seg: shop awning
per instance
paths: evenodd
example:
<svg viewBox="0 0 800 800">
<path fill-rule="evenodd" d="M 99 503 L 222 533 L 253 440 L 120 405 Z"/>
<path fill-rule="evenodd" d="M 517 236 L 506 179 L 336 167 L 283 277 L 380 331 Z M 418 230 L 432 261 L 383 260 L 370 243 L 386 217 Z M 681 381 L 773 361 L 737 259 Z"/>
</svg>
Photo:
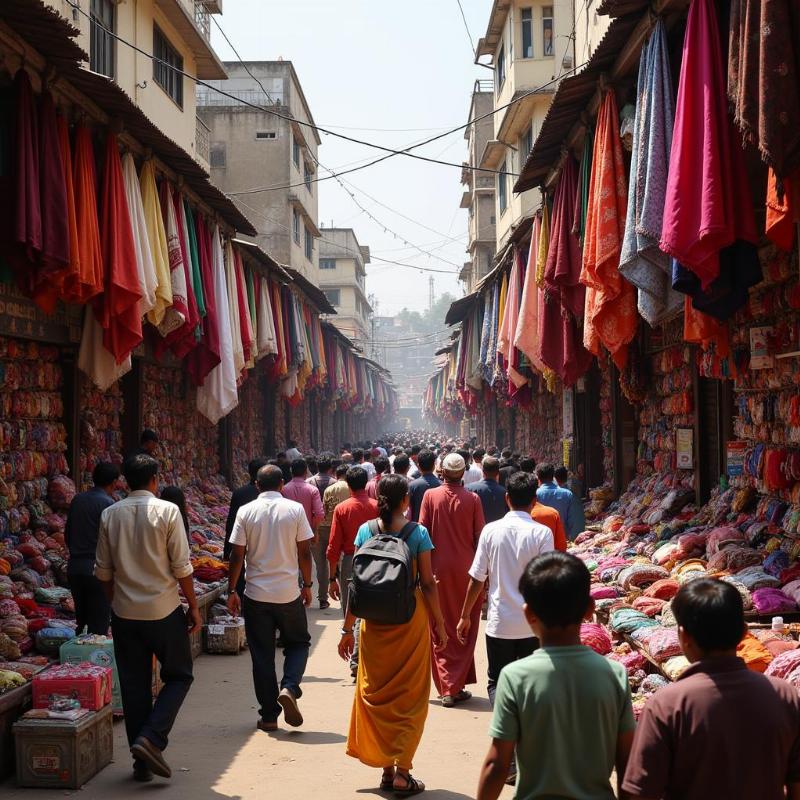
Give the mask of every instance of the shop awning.
<svg viewBox="0 0 800 800">
<path fill-rule="evenodd" d="M 451 344 L 440 348 L 434 352 L 434 356 L 438 356 L 443 355 L 449 353 L 455 345 Z"/>
<path fill-rule="evenodd" d="M 56 11 L 39 0 L 1 0 L 0 5 L 0 17 L 16 34 L 27 42 L 57 68 L 62 69 L 89 60 L 89 55 L 73 40 L 81 33 Z"/>
<path fill-rule="evenodd" d="M 445 320 L 445 325 L 455 325 L 463 321 L 468 316 L 478 297 L 478 293 L 474 292 L 461 298 L 452 303 L 446 315 Z"/>
<path fill-rule="evenodd" d="M 331 304 L 323 292 L 306 278 L 298 271 L 286 265 L 281 265 L 285 271 L 317 308 L 320 313 L 337 315 L 336 309 Z"/>
<path fill-rule="evenodd" d="M 246 240 L 237 238 L 232 240 L 233 244 L 239 247 L 242 251 L 268 270 L 275 273 L 286 282 L 290 282 L 291 278 L 284 268 L 256 243 Z"/>
<path fill-rule="evenodd" d="M 606 15 L 612 17 L 618 17 L 625 16 L 632 13 L 638 13 L 647 8 L 650 4 L 650 0 L 603 0 L 596 11 L 600 15 Z"/>
</svg>

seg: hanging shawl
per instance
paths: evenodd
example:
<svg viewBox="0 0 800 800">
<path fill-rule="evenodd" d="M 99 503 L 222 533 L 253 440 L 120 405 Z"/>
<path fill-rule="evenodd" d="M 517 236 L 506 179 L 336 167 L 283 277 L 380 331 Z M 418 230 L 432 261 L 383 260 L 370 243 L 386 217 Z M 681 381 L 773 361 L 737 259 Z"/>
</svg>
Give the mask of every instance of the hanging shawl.
<svg viewBox="0 0 800 800">
<path fill-rule="evenodd" d="M 755 246 L 758 240 L 743 153 L 738 144 L 727 113 L 722 60 L 715 6 L 711 0 L 694 0 L 690 8 L 684 44 L 661 241 L 661 247 L 673 256 L 673 288 L 691 296 L 695 309 L 724 320 L 747 302 L 748 288 L 761 281 L 761 270 Z"/>
<path fill-rule="evenodd" d="M 74 172 L 74 185 L 76 220 L 78 237 L 80 272 L 78 276 L 69 276 L 64 284 L 63 293 L 65 302 L 83 304 L 103 291 L 103 256 L 101 246 L 97 211 L 96 178 L 93 147 L 89 130 L 84 126 L 79 126 L 75 133 Z"/>
<path fill-rule="evenodd" d="M 509 281 L 503 325 L 498 342 L 498 350 L 503 356 L 508 379 L 517 387 L 527 384 L 527 378 L 515 369 L 514 360 L 514 342 L 519 316 L 519 298 L 521 290 L 523 266 L 521 252 L 515 246 L 513 256 L 513 261 Z"/>
<path fill-rule="evenodd" d="M 577 238 L 581 247 L 584 240 L 588 207 L 589 190 L 594 136 L 592 129 L 587 127 L 584 136 L 582 156 L 580 162 L 575 202 L 575 219 L 572 232 Z"/>
<path fill-rule="evenodd" d="M 481 332 L 481 338 L 479 354 L 479 371 L 482 377 L 488 381 L 487 372 L 487 363 L 491 333 L 493 303 L 494 285 L 480 296 L 480 301 L 483 306 L 483 320 Z"/>
<path fill-rule="evenodd" d="M 261 277 L 258 282 L 257 313 L 258 345 L 259 356 L 278 355 L 277 339 L 272 308 L 270 281 L 265 277 Z"/>
<path fill-rule="evenodd" d="M 619 274 L 620 251 L 627 209 L 627 187 L 619 128 L 619 118 L 614 90 L 607 90 L 601 103 L 595 136 L 581 280 L 586 287 L 586 308 L 583 339 L 587 350 L 599 357 L 601 345 L 607 349 L 618 368 L 623 369 L 626 363 L 627 347 L 635 335 L 637 324 L 635 289 Z"/>
<path fill-rule="evenodd" d="M 79 286 L 81 269 L 79 237 L 76 216 L 75 193 L 73 179 L 73 168 L 68 126 L 65 118 L 59 115 L 57 119 L 58 135 L 58 143 L 65 183 L 66 209 L 65 217 L 69 239 L 69 266 L 61 278 L 60 293 L 63 300 L 67 301 L 66 293 L 70 287 Z"/>
<path fill-rule="evenodd" d="M 260 357 L 258 350 L 258 322 L 256 305 L 257 277 L 250 268 L 245 268 L 244 271 L 249 318 L 251 326 L 252 337 L 251 348 L 251 360 L 253 366 Z"/>
<path fill-rule="evenodd" d="M 247 297 L 243 264 L 240 252 L 231 246 L 231 254 L 234 260 L 233 264 L 236 283 L 236 298 L 239 321 L 239 335 L 242 347 L 244 366 L 250 369 L 254 364 L 253 342 L 254 338 Z"/>
<path fill-rule="evenodd" d="M 128 152 L 123 156 L 122 167 L 126 198 L 131 221 L 141 299 L 139 307 L 140 317 L 145 315 L 156 305 L 156 298 L 157 278 L 148 236 L 138 177 L 133 156 Z"/>
<path fill-rule="evenodd" d="M 94 302 L 94 312 L 105 331 L 103 341 L 106 348 L 115 358 L 117 364 L 121 364 L 142 340 L 142 325 L 139 310 L 141 295 L 130 214 L 127 203 L 121 162 L 116 135 L 109 131 L 106 136 L 106 156 L 101 199 L 101 239 L 105 272 L 104 278 L 105 294 Z"/>
<path fill-rule="evenodd" d="M 160 205 L 166 240 L 172 300 L 172 305 L 162 321 L 157 327 L 159 333 L 163 338 L 180 329 L 187 321 L 189 317 L 186 277 L 179 231 L 174 205 L 172 201 L 172 193 L 168 182 L 164 180 L 161 184 L 160 193 Z"/>
<path fill-rule="evenodd" d="M 567 155 L 554 195 L 552 220 L 543 280 L 545 299 L 539 324 L 542 337 L 541 348 L 541 360 L 569 387 L 589 368 L 591 358 L 582 345 L 576 322 L 582 313 L 585 289 L 578 281 L 580 273 L 580 251 L 576 237 L 572 232 L 575 216 L 575 200 L 578 175 L 574 157 Z"/>
<path fill-rule="evenodd" d="M 504 272 L 501 279 L 498 300 L 498 320 L 493 339 L 491 357 L 492 355 L 492 386 L 505 376 L 505 368 L 502 355 L 499 349 L 500 339 L 501 333 L 503 329 L 506 316 L 506 310 L 508 295 L 508 274 Z"/>
<path fill-rule="evenodd" d="M 220 363 L 209 373 L 204 382 L 197 390 L 197 408 L 212 424 L 216 424 L 238 405 L 237 378 L 239 373 L 235 372 L 231 321 L 229 317 L 229 303 L 224 258 L 220 238 L 219 228 L 215 225 L 211 233 L 211 246 L 213 285 L 213 294 L 216 303 L 217 333 L 220 350 Z M 211 318 L 210 311 L 207 320 Z"/>
<path fill-rule="evenodd" d="M 724 92 L 722 59 L 714 0 L 694 0 L 690 8 L 684 42 L 661 239 L 661 247 L 700 279 L 703 288 L 707 288 L 720 274 L 719 251 L 733 244 L 737 234 L 737 223 L 745 222 L 740 210 L 745 203 L 750 205 L 750 196 L 745 176 L 735 169 L 734 155 L 740 148 L 731 146 L 731 133 Z M 742 231 L 752 241 L 754 231 Z M 743 199 L 735 196 L 737 191 L 746 191 Z"/>
<path fill-rule="evenodd" d="M 671 286 L 671 259 L 658 246 L 662 225 L 674 116 L 668 48 L 663 20 L 659 19 L 650 39 L 642 51 L 639 70 L 636 112 L 634 126 L 626 226 L 620 259 L 619 271 L 638 291 L 638 309 L 641 316 L 653 327 L 673 315 L 682 307 L 683 299 Z"/>
<path fill-rule="evenodd" d="M 187 370 L 194 385 L 198 386 L 203 385 L 210 372 L 220 364 L 221 352 L 219 305 L 220 301 L 215 289 L 216 281 L 214 270 L 211 235 L 202 217 L 197 215 L 195 227 L 197 238 L 198 257 L 202 278 L 205 313 L 201 326 L 201 335 L 197 346 L 187 356 Z"/>
<path fill-rule="evenodd" d="M 779 196 L 776 175 L 771 168 L 768 173 L 766 208 L 766 236 L 784 251 L 792 252 L 796 234 L 796 226 L 800 221 L 800 170 L 790 177 L 782 179 L 783 197 Z"/>
<path fill-rule="evenodd" d="M 544 327 L 547 298 L 545 290 L 545 272 L 549 250 L 550 238 L 550 218 L 547 197 L 543 195 L 542 208 L 542 219 L 539 240 L 537 248 L 536 281 L 538 290 L 537 330 L 535 348 L 535 360 L 544 366 L 542 372 L 549 389 L 553 390 L 555 382 L 555 372 L 546 363 L 543 357 L 544 340 L 549 333 Z"/>
<path fill-rule="evenodd" d="M 191 287 L 200 320 L 206 316 L 205 300 L 202 277 L 194 214 L 187 198 L 183 198 L 183 214 L 186 225 L 189 256 L 191 267 Z"/>
<path fill-rule="evenodd" d="M 172 310 L 173 298 L 170 271 L 170 256 L 156 181 L 154 164 L 152 160 L 145 160 L 140 175 L 140 186 L 145 220 L 157 282 L 155 297 L 155 304 L 147 316 L 148 321 L 161 331 L 162 326 L 169 332 L 182 324 L 178 310 Z"/>
<path fill-rule="evenodd" d="M 800 99 L 798 95 L 800 82 L 800 9 L 796 0 L 731 0 L 730 15 L 727 94 L 734 111 L 734 119 L 746 142 L 757 146 L 765 163 L 773 169 L 779 178 L 785 178 L 800 166 Z"/>
<path fill-rule="evenodd" d="M 245 362 L 241 330 L 238 295 L 236 265 L 232 243 L 228 241 L 225 246 L 224 262 L 226 281 L 226 293 L 228 304 L 228 317 L 231 330 L 230 337 L 232 343 L 233 363 L 235 373 L 238 380 L 245 366 Z"/>
<path fill-rule="evenodd" d="M 538 357 L 537 338 L 539 302 L 539 289 L 537 283 L 538 250 L 541 233 L 542 219 L 541 214 L 537 214 L 533 224 L 528 261 L 528 268 L 525 274 L 520 310 L 514 341 L 515 346 L 527 357 L 535 369 L 540 372 L 546 368 Z"/>
<path fill-rule="evenodd" d="M 482 386 L 482 377 L 480 365 L 480 355 L 484 317 L 482 303 L 476 303 L 472 312 L 472 320 L 469 351 L 468 356 L 468 365 L 466 375 L 466 382 L 469 387 L 476 391 L 480 390 Z"/>
</svg>

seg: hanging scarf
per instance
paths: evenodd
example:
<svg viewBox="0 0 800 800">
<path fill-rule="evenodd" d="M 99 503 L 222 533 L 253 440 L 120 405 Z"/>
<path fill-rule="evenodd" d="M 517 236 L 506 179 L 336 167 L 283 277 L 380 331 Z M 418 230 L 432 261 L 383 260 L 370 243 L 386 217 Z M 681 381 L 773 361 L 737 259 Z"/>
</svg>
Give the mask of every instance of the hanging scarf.
<svg viewBox="0 0 800 800">
<path fill-rule="evenodd" d="M 640 61 L 635 121 L 634 126 L 626 227 L 622 247 L 619 270 L 628 281 L 638 289 L 638 311 L 650 325 L 657 325 L 680 310 L 684 299 L 671 287 L 671 260 L 658 246 L 662 225 L 674 116 L 668 48 L 663 20 L 659 19 L 650 39 L 643 48 Z"/>
<path fill-rule="evenodd" d="M 234 370 L 238 380 L 245 366 L 245 359 L 242 338 L 237 281 L 237 272 L 232 243 L 228 241 L 225 246 L 224 261 L 226 281 L 226 293 L 228 305 L 228 317 L 231 330 L 229 336 L 232 344 L 233 364 Z"/>
<path fill-rule="evenodd" d="M 587 127 L 584 135 L 582 155 L 579 168 L 575 202 L 575 217 L 572 232 L 577 238 L 581 247 L 585 238 L 586 219 L 588 208 L 589 188 L 591 173 L 591 166 L 594 136 L 592 129 Z"/>
<path fill-rule="evenodd" d="M 186 224 L 191 270 L 191 283 L 198 314 L 201 319 L 206 316 L 205 298 L 202 277 L 202 272 L 199 257 L 196 226 L 193 212 L 187 198 L 183 199 L 183 213 Z"/>
<path fill-rule="evenodd" d="M 528 268 L 525 273 L 520 310 L 514 342 L 515 346 L 529 359 L 534 368 L 540 372 L 546 368 L 537 355 L 537 341 L 539 298 L 539 288 L 536 281 L 536 277 L 538 261 L 538 250 L 541 233 L 542 215 L 538 213 L 533 224 L 528 261 Z"/>
<path fill-rule="evenodd" d="M 220 419 L 232 411 L 238 404 L 237 380 L 238 376 L 234 366 L 234 359 L 231 321 L 229 317 L 229 302 L 226 276 L 225 261 L 221 244 L 219 228 L 215 225 L 211 233 L 211 248 L 213 284 L 213 294 L 216 303 L 217 319 L 217 333 L 220 349 L 220 363 L 209 373 L 204 382 L 197 390 L 197 409 L 213 424 L 217 424 Z M 207 319 L 211 317 L 210 312 Z"/>
<path fill-rule="evenodd" d="M 186 322 L 189 316 L 187 295 L 186 276 L 177 221 L 169 184 L 165 179 L 162 181 L 159 195 L 161 212 L 165 234 L 172 300 L 172 305 L 157 328 L 160 335 L 166 337 L 173 332 L 179 330 Z"/>
<path fill-rule="evenodd" d="M 800 220 L 800 169 L 793 175 L 782 180 L 783 196 L 778 195 L 778 182 L 774 171 L 769 168 L 768 173 L 766 208 L 766 236 L 784 251 L 791 252 L 793 248 L 797 231 L 796 227 Z"/>
<path fill-rule="evenodd" d="M 242 354 L 245 367 L 249 369 L 254 366 L 253 345 L 253 331 L 249 313 L 249 307 L 247 299 L 243 265 L 240 252 L 231 246 L 231 254 L 233 258 L 233 265 L 236 284 L 236 301 L 239 325 L 239 336 L 242 346 Z"/>
<path fill-rule="evenodd" d="M 69 266 L 61 279 L 60 290 L 60 295 L 65 302 L 70 301 L 66 294 L 72 287 L 79 286 L 81 265 L 80 260 L 80 250 L 76 216 L 75 193 L 73 179 L 73 168 L 68 125 L 66 119 L 60 114 L 57 119 L 58 135 L 58 143 L 65 183 L 66 205 L 66 212 L 65 216 L 69 239 Z"/>
<path fill-rule="evenodd" d="M 157 188 L 154 164 L 152 160 L 145 160 L 140 175 L 140 185 L 145 221 L 157 283 L 155 295 L 155 304 L 147 316 L 148 321 L 159 329 L 164 325 L 168 332 L 181 324 L 177 311 L 171 309 L 173 302 L 168 244 Z"/>
<path fill-rule="evenodd" d="M 498 351 L 503 357 L 507 377 L 517 387 L 524 385 L 528 380 L 514 368 L 514 346 L 513 342 L 519 316 L 519 299 L 523 269 L 520 250 L 515 247 L 514 249 L 512 266 L 509 278 L 504 319 L 498 341 Z"/>
<path fill-rule="evenodd" d="M 260 277 L 258 284 L 257 311 L 258 346 L 260 358 L 269 355 L 277 355 L 278 351 L 272 306 L 270 282 L 266 277 Z"/>
<path fill-rule="evenodd" d="M 587 287 L 583 342 L 587 350 L 599 357 L 601 345 L 607 349 L 618 368 L 623 370 L 627 357 L 627 347 L 635 335 L 637 323 L 635 290 L 619 273 L 619 259 L 627 209 L 627 185 L 619 129 L 619 118 L 614 90 L 607 90 L 599 108 L 594 144 L 581 282 Z"/>
</svg>

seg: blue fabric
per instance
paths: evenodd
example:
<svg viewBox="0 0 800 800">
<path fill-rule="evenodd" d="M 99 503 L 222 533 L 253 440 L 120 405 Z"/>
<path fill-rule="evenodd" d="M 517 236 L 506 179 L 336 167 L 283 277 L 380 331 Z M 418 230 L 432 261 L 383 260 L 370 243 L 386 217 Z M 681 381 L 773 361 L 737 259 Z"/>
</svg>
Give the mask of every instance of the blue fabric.
<svg viewBox="0 0 800 800">
<path fill-rule="evenodd" d="M 581 524 L 580 520 L 575 518 L 577 513 L 573 510 L 574 496 L 571 491 L 560 487 L 554 481 L 541 484 L 537 491 L 537 498 L 542 504 L 556 509 L 561 517 L 568 539 L 574 539 L 581 531 L 577 529 Z"/>
<path fill-rule="evenodd" d="M 407 538 L 406 542 L 413 557 L 417 558 L 419 554 L 433 550 L 434 546 L 430 538 L 428 530 L 424 527 L 418 524 L 415 531 Z M 369 528 L 369 523 L 364 523 L 359 529 L 356 536 L 355 541 L 356 550 L 367 541 L 372 538 L 372 534 Z"/>
<path fill-rule="evenodd" d="M 495 480 L 489 479 L 483 479 L 483 480 L 470 484 L 466 488 L 477 495 L 480 499 L 483 510 L 485 522 L 487 524 L 494 522 L 504 517 L 508 510 L 506 502 L 506 489 Z"/>
<path fill-rule="evenodd" d="M 411 515 L 410 520 L 416 522 L 419 520 L 420 511 L 423 498 L 428 489 L 437 487 L 441 485 L 441 481 L 433 473 L 429 473 L 414 480 L 409 484 L 410 508 Z"/>
</svg>

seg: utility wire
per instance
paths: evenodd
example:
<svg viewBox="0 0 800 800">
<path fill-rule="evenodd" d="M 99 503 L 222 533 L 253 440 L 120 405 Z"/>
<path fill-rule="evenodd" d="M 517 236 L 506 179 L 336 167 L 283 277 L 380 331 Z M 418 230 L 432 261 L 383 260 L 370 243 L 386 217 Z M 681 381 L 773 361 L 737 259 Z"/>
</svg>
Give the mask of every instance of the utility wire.
<svg viewBox="0 0 800 800">
<path fill-rule="evenodd" d="M 463 22 L 469 41 L 471 50 L 473 54 L 473 58 L 477 58 L 477 53 L 473 38 L 471 34 L 465 13 L 462 5 L 461 0 L 456 0 Z"/>
</svg>

